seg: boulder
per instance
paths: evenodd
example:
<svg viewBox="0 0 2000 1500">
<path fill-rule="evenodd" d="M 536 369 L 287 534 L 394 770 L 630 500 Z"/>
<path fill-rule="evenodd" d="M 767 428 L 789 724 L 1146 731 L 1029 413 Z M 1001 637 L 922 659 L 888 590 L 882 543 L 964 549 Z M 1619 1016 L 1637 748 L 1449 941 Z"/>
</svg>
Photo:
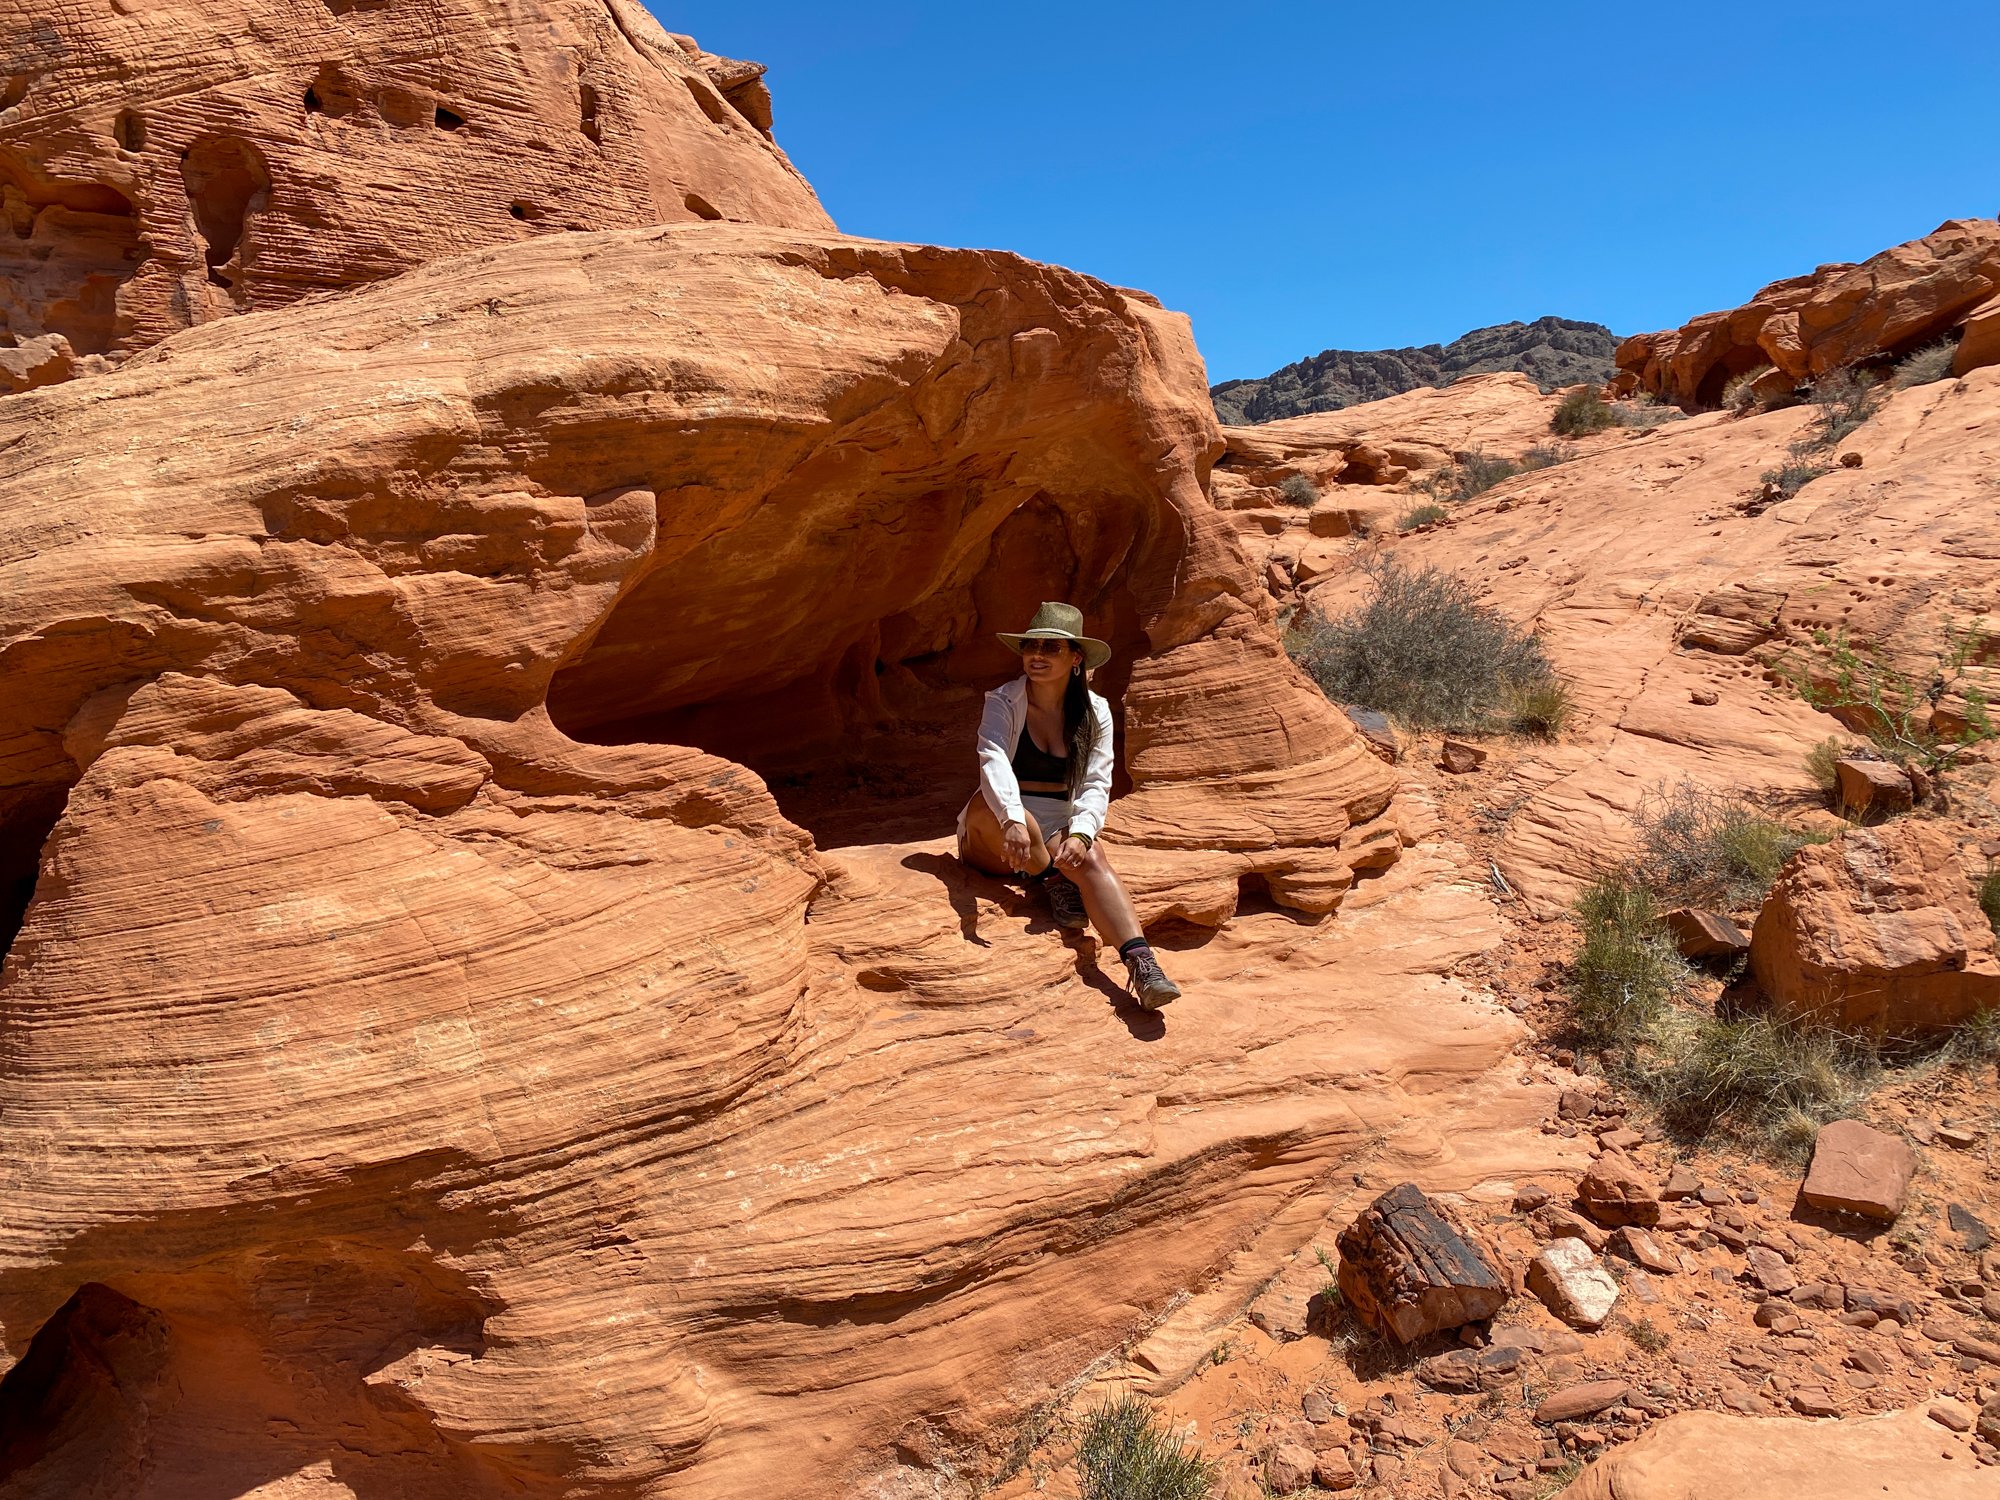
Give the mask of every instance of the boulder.
<svg viewBox="0 0 2000 1500">
<path fill-rule="evenodd" d="M 1438 763 L 1443 770 L 1457 774 L 1462 774 L 1474 771 L 1484 764 L 1488 754 L 1483 748 L 1447 737 L 1443 742 Z"/>
<path fill-rule="evenodd" d="M 1731 960 L 1748 952 L 1751 944 L 1749 936 L 1727 915 L 1699 908 L 1680 908 L 1666 912 L 1662 919 L 1672 935 L 1678 950 L 1684 957 L 1697 960 Z"/>
<path fill-rule="evenodd" d="M 1354 1488 L 1358 1482 L 1358 1476 L 1346 1451 L 1339 1448 L 1330 1448 L 1315 1455 L 1312 1477 L 1314 1483 L 1323 1490 L 1339 1492 Z"/>
<path fill-rule="evenodd" d="M 1806 1020 L 1871 1034 L 1898 1036 L 1937 1031 L 2000 1004 L 2000 958 L 1993 929 L 1977 904 L 1946 825 L 1905 820 L 1880 827 L 1849 829 L 1828 844 L 1804 848 L 1786 865 L 1754 925 L 1750 964 L 1779 1018 Z"/>
<path fill-rule="evenodd" d="M 1679 1270 L 1678 1264 L 1645 1228 L 1628 1225 L 1617 1230 L 1611 1238 L 1609 1247 L 1614 1253 L 1632 1261 L 1647 1271 L 1671 1275 Z"/>
<path fill-rule="evenodd" d="M 1264 1476 L 1267 1493 L 1280 1496 L 1291 1495 L 1305 1490 L 1313 1485 L 1317 1459 L 1311 1451 L 1299 1443 L 1282 1443 L 1265 1459 Z"/>
<path fill-rule="evenodd" d="M 1865 1500 L 1884 1500 L 1885 1496 L 1930 1500 L 1972 1500 L 1993 1495 L 1995 1474 L 1944 1435 L 1921 1406 L 1884 1415 L 1833 1422 L 1688 1411 L 1669 1416 L 1596 1460 L 1559 1494 L 1558 1500 Z"/>
<path fill-rule="evenodd" d="M 1884 760 L 1844 758 L 1834 763 L 1837 780 L 1836 797 L 1841 806 L 1852 813 L 1891 814 L 1908 811 L 1913 805 L 1913 792 L 1909 775 L 1897 764 Z"/>
<path fill-rule="evenodd" d="M 1658 1223 L 1662 1212 L 1658 1190 L 1638 1166 L 1619 1150 L 1607 1149 L 1600 1153 L 1579 1181 L 1576 1195 L 1579 1207 L 1600 1224 L 1612 1227 L 1627 1225 L 1647 1226 Z"/>
<path fill-rule="evenodd" d="M 1544 1425 L 1573 1421 L 1603 1412 L 1623 1402 L 1631 1390 L 1624 1380 L 1605 1379 L 1566 1387 L 1553 1393 L 1537 1405 L 1533 1415 L 1535 1421 Z"/>
<path fill-rule="evenodd" d="M 1595 1329 L 1608 1318 L 1618 1297 L 1618 1286 L 1588 1246 L 1576 1239 L 1556 1239 L 1547 1245 L 1532 1259 L 1527 1274 L 1527 1287 L 1559 1318 L 1576 1328 Z"/>
<path fill-rule="evenodd" d="M 1487 1251 L 1469 1236 L 1445 1209 L 1412 1184 L 1403 1184 L 1381 1195 L 1339 1235 L 1339 1287 L 1350 1309 L 1369 1326 L 1401 1343 L 1491 1317 L 1509 1300 L 1508 1286 Z"/>
<path fill-rule="evenodd" d="M 1903 1140 L 1854 1120 L 1839 1120 L 1821 1127 L 1816 1136 L 1811 1161 L 1800 1196 L 1809 1207 L 1855 1214 L 1890 1223 L 1902 1212 L 1916 1167 L 1915 1154 Z"/>
</svg>

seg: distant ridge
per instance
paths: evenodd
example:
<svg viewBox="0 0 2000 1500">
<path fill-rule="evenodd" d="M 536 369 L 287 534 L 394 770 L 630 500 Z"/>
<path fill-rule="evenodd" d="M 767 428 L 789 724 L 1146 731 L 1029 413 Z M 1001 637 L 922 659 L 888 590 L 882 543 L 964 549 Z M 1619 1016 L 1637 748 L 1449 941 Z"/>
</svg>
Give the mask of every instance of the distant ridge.
<svg viewBox="0 0 2000 1500">
<path fill-rule="evenodd" d="M 1512 322 L 1472 330 L 1449 344 L 1368 351 L 1330 349 L 1259 379 L 1232 380 L 1210 388 L 1219 419 L 1227 425 L 1250 425 L 1313 412 L 1334 410 L 1427 386 L 1443 386 L 1466 374 L 1513 370 L 1530 376 L 1546 390 L 1585 381 L 1606 382 L 1615 374 L 1613 355 L 1620 340 L 1604 325 L 1547 316 L 1530 323 Z"/>
</svg>

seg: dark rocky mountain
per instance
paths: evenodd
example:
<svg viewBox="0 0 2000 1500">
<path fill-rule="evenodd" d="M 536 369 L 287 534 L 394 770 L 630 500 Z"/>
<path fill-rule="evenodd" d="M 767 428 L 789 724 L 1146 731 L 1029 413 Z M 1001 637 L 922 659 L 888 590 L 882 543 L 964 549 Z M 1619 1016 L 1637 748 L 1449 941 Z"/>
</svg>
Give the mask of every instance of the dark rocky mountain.
<svg viewBox="0 0 2000 1500">
<path fill-rule="evenodd" d="M 1263 378 L 1226 381 L 1210 389 L 1217 412 L 1224 424 L 1248 425 L 1319 411 L 1334 410 L 1425 386 L 1443 386 L 1463 375 L 1505 370 L 1526 373 L 1547 390 L 1588 380 L 1604 383 L 1616 372 L 1612 356 L 1620 340 L 1603 325 L 1550 316 L 1529 323 L 1511 322 L 1470 331 L 1450 344 L 1368 351 L 1331 349 L 1283 368 Z"/>
</svg>

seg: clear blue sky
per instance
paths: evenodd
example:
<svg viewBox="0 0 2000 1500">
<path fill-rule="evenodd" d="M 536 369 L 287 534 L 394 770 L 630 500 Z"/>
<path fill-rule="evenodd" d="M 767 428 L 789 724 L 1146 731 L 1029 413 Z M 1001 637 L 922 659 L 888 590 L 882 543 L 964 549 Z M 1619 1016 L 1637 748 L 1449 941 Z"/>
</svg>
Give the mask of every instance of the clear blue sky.
<svg viewBox="0 0 2000 1500">
<path fill-rule="evenodd" d="M 1009 249 L 1150 292 L 1190 315 L 1213 380 L 1260 374 L 1328 346 L 1367 348 L 1448 340 L 1475 326 L 1550 313 L 1604 322 L 1623 335 L 1742 302 L 1762 283 L 1830 261 L 1859 259 L 1952 218 L 2000 213 L 2000 3 L 1737 0 L 1730 4 L 1236 3 L 828 3 L 824 0 L 650 0 L 663 22 L 714 51 L 769 63 L 778 137 L 845 232 L 884 238 Z"/>
</svg>

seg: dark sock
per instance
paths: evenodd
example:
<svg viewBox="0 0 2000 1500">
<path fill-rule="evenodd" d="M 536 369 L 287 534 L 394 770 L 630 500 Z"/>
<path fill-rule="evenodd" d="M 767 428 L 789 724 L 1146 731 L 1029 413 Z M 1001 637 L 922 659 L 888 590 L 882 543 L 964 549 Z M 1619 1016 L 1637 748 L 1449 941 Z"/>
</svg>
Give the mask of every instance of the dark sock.
<svg viewBox="0 0 2000 1500">
<path fill-rule="evenodd" d="M 1121 960 L 1129 961 L 1130 957 L 1135 950 L 1142 949 L 1150 950 L 1151 946 L 1148 940 L 1142 935 L 1120 945 L 1117 951 Z"/>
</svg>

